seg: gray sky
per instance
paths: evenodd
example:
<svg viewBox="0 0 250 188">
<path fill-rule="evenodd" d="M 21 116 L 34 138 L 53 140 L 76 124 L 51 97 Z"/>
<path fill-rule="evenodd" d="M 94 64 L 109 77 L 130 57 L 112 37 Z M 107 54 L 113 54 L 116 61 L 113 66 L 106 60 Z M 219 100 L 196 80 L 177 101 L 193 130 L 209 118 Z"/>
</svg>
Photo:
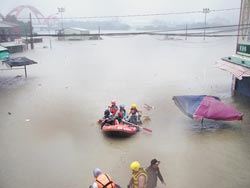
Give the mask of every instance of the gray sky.
<svg viewBox="0 0 250 188">
<path fill-rule="evenodd" d="M 173 12 L 192 11 L 198 11 L 204 8 L 209 8 L 212 10 L 216 9 L 233 8 L 239 8 L 240 6 L 241 0 L 177 0 L 115 0 L 38 0 L 7 0 L 3 2 L 0 8 L 0 13 L 5 15 L 14 8 L 20 5 L 30 5 L 35 7 L 41 11 L 41 13 L 47 16 L 57 12 L 57 7 L 64 7 L 67 11 L 63 14 L 68 17 L 81 16 L 94 16 L 127 15 L 142 14 L 165 13 Z"/>
</svg>

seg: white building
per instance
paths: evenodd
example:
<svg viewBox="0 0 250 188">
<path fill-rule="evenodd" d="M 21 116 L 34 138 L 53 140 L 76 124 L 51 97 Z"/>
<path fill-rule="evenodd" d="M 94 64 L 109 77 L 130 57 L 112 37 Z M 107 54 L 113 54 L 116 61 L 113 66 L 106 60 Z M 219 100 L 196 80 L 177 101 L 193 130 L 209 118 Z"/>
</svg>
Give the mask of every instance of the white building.
<svg viewBox="0 0 250 188">
<path fill-rule="evenodd" d="M 81 28 L 74 28 L 70 27 L 72 28 L 64 28 L 63 31 L 66 40 L 89 40 L 90 36 L 89 34 L 90 34 L 89 30 Z"/>
</svg>

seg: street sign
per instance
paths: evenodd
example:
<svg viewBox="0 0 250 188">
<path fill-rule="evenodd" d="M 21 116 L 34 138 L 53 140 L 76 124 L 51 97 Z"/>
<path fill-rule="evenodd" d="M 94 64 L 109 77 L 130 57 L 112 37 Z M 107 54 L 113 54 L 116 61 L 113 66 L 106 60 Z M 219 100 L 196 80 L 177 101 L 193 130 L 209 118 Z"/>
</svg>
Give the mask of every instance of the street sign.
<svg viewBox="0 0 250 188">
<path fill-rule="evenodd" d="M 242 0 L 241 5 L 240 21 L 239 30 L 239 34 L 237 46 L 236 53 L 240 55 L 249 56 L 250 56 L 250 7 L 250 0 Z"/>
</svg>

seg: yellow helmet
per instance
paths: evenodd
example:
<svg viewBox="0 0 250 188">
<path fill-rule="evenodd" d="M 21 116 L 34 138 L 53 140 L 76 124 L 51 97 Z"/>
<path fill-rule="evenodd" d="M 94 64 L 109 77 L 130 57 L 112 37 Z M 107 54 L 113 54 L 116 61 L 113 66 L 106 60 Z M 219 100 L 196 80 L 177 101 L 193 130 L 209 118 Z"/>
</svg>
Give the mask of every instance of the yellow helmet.
<svg viewBox="0 0 250 188">
<path fill-rule="evenodd" d="M 137 161 L 135 161 L 130 164 L 130 169 L 136 171 L 138 171 L 140 167 L 140 163 Z"/>
<path fill-rule="evenodd" d="M 136 108 L 137 107 L 136 104 L 132 104 L 131 107 L 132 108 Z"/>
</svg>

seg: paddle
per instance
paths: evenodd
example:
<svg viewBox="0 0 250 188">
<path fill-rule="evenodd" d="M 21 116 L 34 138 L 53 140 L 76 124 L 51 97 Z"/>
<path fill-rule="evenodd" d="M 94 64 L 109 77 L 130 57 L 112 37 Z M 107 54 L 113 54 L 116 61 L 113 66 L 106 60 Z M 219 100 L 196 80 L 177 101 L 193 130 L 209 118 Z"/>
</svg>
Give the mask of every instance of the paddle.
<svg viewBox="0 0 250 188">
<path fill-rule="evenodd" d="M 136 126 L 134 127 L 142 128 L 142 129 L 151 133 L 152 133 L 152 130 L 138 125 L 132 123 L 127 121 L 123 120 L 123 122 L 129 125 Z"/>
<path fill-rule="evenodd" d="M 143 107 L 147 110 L 149 111 L 155 108 L 154 107 L 154 106 L 149 105 L 144 103 Z"/>
</svg>

